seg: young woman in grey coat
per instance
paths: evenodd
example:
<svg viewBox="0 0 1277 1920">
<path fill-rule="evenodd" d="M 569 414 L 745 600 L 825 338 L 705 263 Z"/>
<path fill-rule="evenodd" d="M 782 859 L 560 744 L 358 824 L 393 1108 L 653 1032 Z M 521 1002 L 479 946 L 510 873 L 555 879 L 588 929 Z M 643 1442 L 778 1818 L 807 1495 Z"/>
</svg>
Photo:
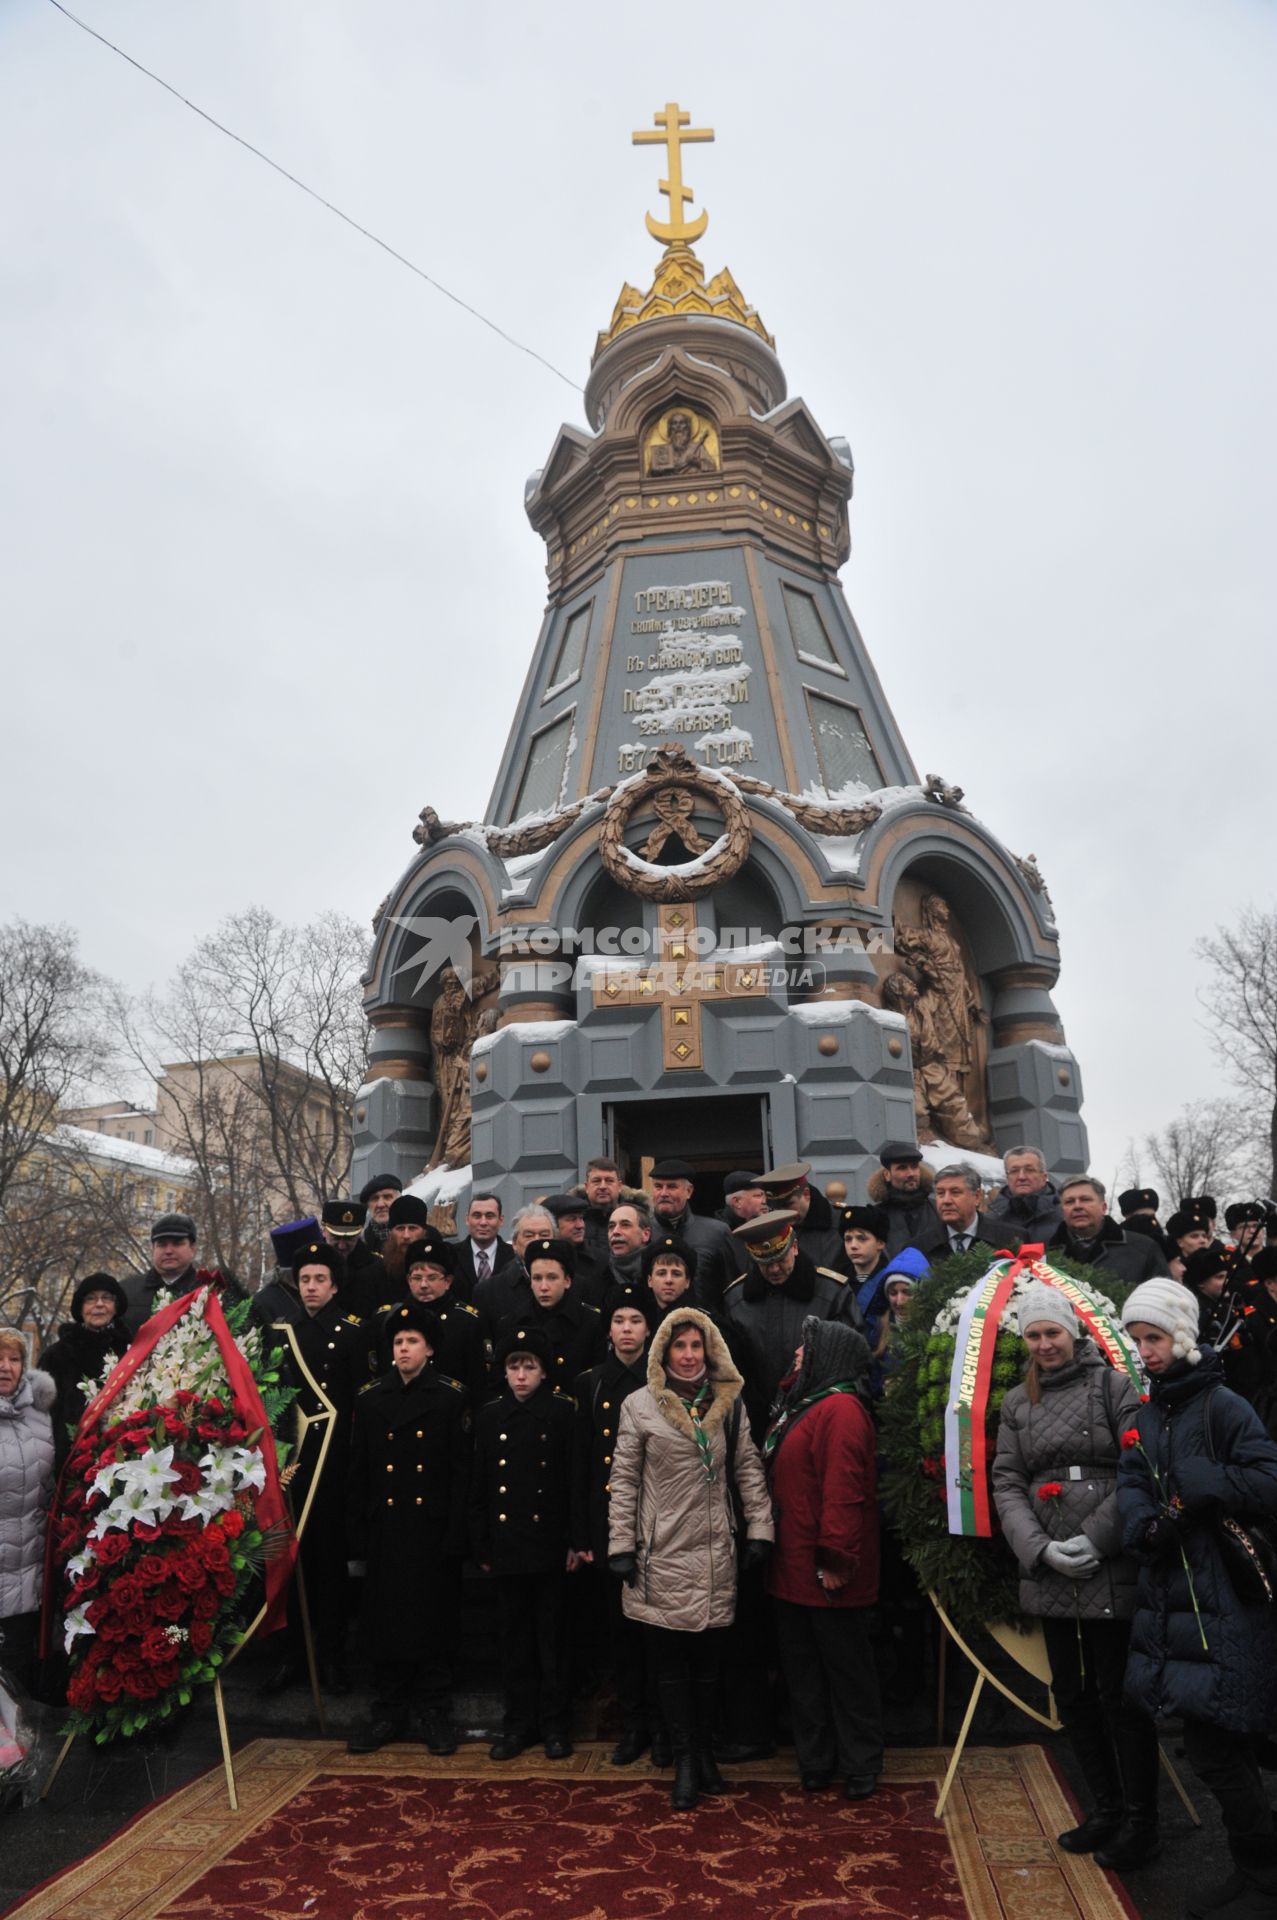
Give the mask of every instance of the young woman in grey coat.
<svg viewBox="0 0 1277 1920">
<path fill-rule="evenodd" d="M 27 1691 L 34 1685 L 46 1525 L 55 1462 L 51 1412 L 57 1387 L 49 1374 L 27 1367 L 27 1345 L 20 1332 L 0 1329 L 0 1666 Z"/>
<path fill-rule="evenodd" d="M 1136 1588 L 1136 1565 L 1123 1554 L 1116 1492 L 1122 1433 L 1132 1426 L 1141 1401 L 1129 1377 L 1109 1366 L 1080 1327 L 1074 1309 L 1058 1288 L 1034 1282 L 1019 1306 L 1019 1330 L 1031 1353 L 1026 1380 L 1006 1394 L 991 1482 L 1004 1533 L 1021 1566 L 1020 1601 L 1025 1612 L 1042 1619 L 1057 1710 L 1085 1778 L 1095 1794 L 1094 1811 L 1078 1826 L 1058 1836 L 1066 1851 L 1094 1853 L 1100 1865 L 1120 1871 L 1139 1865 L 1158 1851 L 1156 1729 L 1149 1716 L 1124 1700 L 1123 1690 Z"/>
</svg>

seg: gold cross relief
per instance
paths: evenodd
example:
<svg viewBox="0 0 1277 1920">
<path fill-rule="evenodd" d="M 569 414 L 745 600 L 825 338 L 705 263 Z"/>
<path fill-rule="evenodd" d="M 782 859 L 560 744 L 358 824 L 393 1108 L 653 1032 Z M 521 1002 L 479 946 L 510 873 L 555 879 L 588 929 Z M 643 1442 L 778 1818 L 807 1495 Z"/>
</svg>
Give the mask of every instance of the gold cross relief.
<svg viewBox="0 0 1277 1920">
<path fill-rule="evenodd" d="M 661 1011 L 664 1071 L 699 1070 L 704 1066 L 701 1009 L 707 1001 L 722 1003 L 765 997 L 770 992 L 766 966 L 756 961 L 702 960 L 695 956 L 691 937 L 698 924 L 694 907 L 680 904 L 658 906 L 657 959 L 651 963 L 613 969 L 595 976 L 593 992 L 595 1006 L 659 1006 Z"/>
</svg>

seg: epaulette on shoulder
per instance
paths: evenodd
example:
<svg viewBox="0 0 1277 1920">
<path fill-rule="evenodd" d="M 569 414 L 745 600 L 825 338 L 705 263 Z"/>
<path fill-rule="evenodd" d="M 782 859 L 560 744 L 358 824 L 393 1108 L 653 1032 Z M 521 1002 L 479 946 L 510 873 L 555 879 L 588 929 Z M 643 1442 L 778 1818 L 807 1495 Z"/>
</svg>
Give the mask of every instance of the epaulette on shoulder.
<svg viewBox="0 0 1277 1920">
<path fill-rule="evenodd" d="M 464 1313 L 477 1320 L 480 1316 L 477 1309 L 467 1301 L 456 1300 L 451 1303 L 455 1309 Z"/>
<path fill-rule="evenodd" d="M 843 1287 L 848 1284 L 846 1275 L 835 1270 L 823 1267 L 817 1267 L 817 1272 L 821 1275 L 834 1281 Z"/>
<path fill-rule="evenodd" d="M 359 1394 L 361 1395 L 370 1391 L 383 1382 L 385 1376 L 377 1376 L 379 1377 L 366 1381 L 359 1389 Z"/>
<path fill-rule="evenodd" d="M 735 1288 L 743 1284 L 745 1274 L 739 1275 L 724 1288 L 723 1293 L 724 1299 Z"/>
<path fill-rule="evenodd" d="M 574 1396 L 556 1386 L 553 1390 L 553 1398 L 575 1410 L 577 1403 Z"/>
<path fill-rule="evenodd" d="M 588 1301 L 582 1301 L 580 1304 L 587 1313 L 593 1315 L 597 1318 L 600 1317 L 601 1309 Z"/>
<path fill-rule="evenodd" d="M 362 1325 L 359 1317 L 352 1314 L 347 1314 L 339 1324 L 349 1327 L 352 1329 L 357 1329 Z"/>
<path fill-rule="evenodd" d="M 466 1390 L 462 1383 L 450 1376 L 437 1371 L 436 1378 L 440 1383 L 458 1393 L 464 1395 Z"/>
</svg>

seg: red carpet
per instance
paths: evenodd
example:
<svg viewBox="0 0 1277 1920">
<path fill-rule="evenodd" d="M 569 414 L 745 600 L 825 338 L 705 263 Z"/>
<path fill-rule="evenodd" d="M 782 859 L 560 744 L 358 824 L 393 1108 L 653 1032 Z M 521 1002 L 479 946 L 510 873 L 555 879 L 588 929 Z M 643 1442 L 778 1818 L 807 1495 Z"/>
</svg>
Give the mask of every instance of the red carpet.
<svg viewBox="0 0 1277 1920">
<path fill-rule="evenodd" d="M 738 1770 L 733 1793 L 680 1816 L 669 1807 L 669 1774 L 608 1768 L 603 1746 L 582 1745 L 570 1760 L 550 1765 L 535 1750 L 511 1766 L 495 1767 L 482 1747 L 466 1747 L 446 1761 L 405 1745 L 360 1760 L 323 1741 L 256 1741 L 235 1756 L 241 1808 L 230 1813 L 220 1768 L 150 1809 L 102 1850 L 13 1908 L 14 1920 L 516 1920 L 656 1920 L 846 1920 L 861 1915 L 887 1920 L 1124 1920 L 1133 1910 L 1092 1861 L 1059 1854 L 1050 1837 L 1068 1814 L 1063 1794 L 1040 1747 L 968 1751 L 944 1821 L 932 1814 L 946 1756 L 936 1751 L 893 1751 L 882 1790 L 867 1803 L 800 1792 L 789 1756 Z"/>
</svg>

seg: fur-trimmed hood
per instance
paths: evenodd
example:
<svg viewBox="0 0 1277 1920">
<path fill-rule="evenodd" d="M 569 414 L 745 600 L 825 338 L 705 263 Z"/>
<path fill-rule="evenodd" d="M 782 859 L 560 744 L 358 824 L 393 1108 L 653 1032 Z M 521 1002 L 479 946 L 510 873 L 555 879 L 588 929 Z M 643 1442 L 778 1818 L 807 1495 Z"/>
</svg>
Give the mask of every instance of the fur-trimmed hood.
<svg viewBox="0 0 1277 1920">
<path fill-rule="evenodd" d="M 730 1408 L 742 1391 L 744 1381 L 733 1362 L 725 1340 L 710 1317 L 697 1309 L 676 1306 L 658 1328 L 652 1340 L 648 1359 L 647 1386 L 660 1412 L 670 1426 L 690 1439 L 695 1439 L 695 1428 L 685 1402 L 666 1380 L 665 1355 L 675 1330 L 690 1323 L 701 1331 L 705 1346 L 711 1402 L 700 1423 L 703 1431 L 709 1435 L 724 1425 Z"/>
<path fill-rule="evenodd" d="M 32 1405 L 40 1412 L 50 1412 L 57 1398 L 57 1386 L 52 1377 L 41 1369 L 24 1366 L 23 1373 L 13 1394 L 9 1396 L 0 1396 L 0 1418 L 6 1413 L 17 1414 L 27 1405 Z"/>
<path fill-rule="evenodd" d="M 868 1202 L 873 1205 L 880 1206 L 892 1204 L 888 1196 L 889 1192 L 886 1169 L 880 1167 L 870 1177 L 867 1184 Z M 918 1204 L 932 1192 L 935 1176 L 930 1166 L 924 1160 L 920 1165 L 920 1183 L 916 1193 L 901 1197 L 895 1204 Z"/>
<path fill-rule="evenodd" d="M 617 1197 L 611 1206 L 626 1204 L 639 1204 L 651 1211 L 651 1197 L 645 1190 L 622 1185 L 619 1189 Z M 566 1190 L 573 1198 L 588 1198 L 584 1182 L 579 1182 Z M 611 1208 L 605 1209 L 595 1207 L 591 1202 L 591 1211 L 595 1213 L 610 1212 Z"/>
</svg>

